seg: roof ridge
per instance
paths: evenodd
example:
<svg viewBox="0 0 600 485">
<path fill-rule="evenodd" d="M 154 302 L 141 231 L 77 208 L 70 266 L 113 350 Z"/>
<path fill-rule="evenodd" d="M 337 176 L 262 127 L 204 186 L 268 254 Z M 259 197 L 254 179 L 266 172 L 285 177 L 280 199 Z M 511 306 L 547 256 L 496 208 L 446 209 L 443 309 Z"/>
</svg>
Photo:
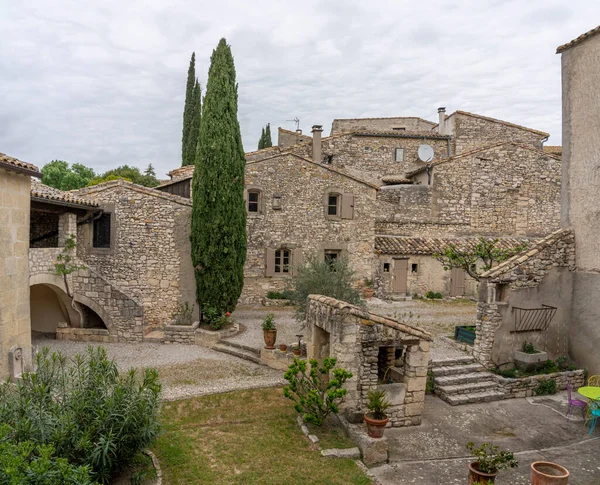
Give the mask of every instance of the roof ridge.
<svg viewBox="0 0 600 485">
<path fill-rule="evenodd" d="M 573 39 L 565 44 L 558 46 L 556 52 L 557 54 L 562 52 L 574 46 L 579 44 L 585 40 L 595 35 L 600 32 L 600 26 L 598 26 L 584 33 Z"/>
<path fill-rule="evenodd" d="M 364 120 L 378 120 L 399 119 L 415 119 L 426 122 L 435 126 L 437 123 L 428 120 L 421 117 L 413 116 L 393 116 L 389 117 L 375 117 L 353 118 L 334 118 L 333 122 L 337 121 Z"/>
<path fill-rule="evenodd" d="M 300 136 L 307 136 L 313 138 L 311 137 L 313 136 L 302 133 L 298 133 L 294 131 L 288 130 L 284 128 L 280 127 L 278 127 L 278 131 L 282 131 L 285 132 L 289 134 Z"/>
<path fill-rule="evenodd" d="M 453 114 L 462 114 L 479 118 L 503 124 L 509 126 L 521 129 L 549 137 L 551 134 L 542 131 L 526 127 L 526 126 L 513 123 L 495 118 L 470 112 L 460 110 L 456 110 Z"/>
<path fill-rule="evenodd" d="M 30 192 L 32 197 L 51 201 L 62 202 L 73 204 L 97 207 L 97 203 L 78 196 L 73 194 L 69 191 L 64 191 L 48 185 L 32 178 Z"/>
<path fill-rule="evenodd" d="M 20 171 L 29 175 L 39 178 L 43 177 L 37 166 L 33 164 L 19 160 L 13 157 L 11 157 L 3 153 L 0 153 L 0 167 L 16 171 Z"/>
</svg>

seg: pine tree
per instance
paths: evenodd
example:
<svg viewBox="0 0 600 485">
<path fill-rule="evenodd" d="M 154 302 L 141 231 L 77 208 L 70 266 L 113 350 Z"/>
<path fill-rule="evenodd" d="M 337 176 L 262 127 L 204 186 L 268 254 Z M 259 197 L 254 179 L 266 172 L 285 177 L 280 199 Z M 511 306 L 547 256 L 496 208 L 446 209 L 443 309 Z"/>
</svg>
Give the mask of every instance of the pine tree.
<svg viewBox="0 0 600 485">
<path fill-rule="evenodd" d="M 265 139 L 263 148 L 268 148 L 273 146 L 272 142 L 271 137 L 270 123 L 268 123 L 266 128 L 265 131 Z"/>
<path fill-rule="evenodd" d="M 191 234 L 192 263 L 195 269 L 197 301 L 204 312 L 210 309 L 222 313 L 233 310 L 242 291 L 246 256 L 246 213 L 244 200 L 245 168 L 245 157 L 237 114 L 238 108 L 238 95 L 234 62 L 230 47 L 223 38 L 212 53 L 200 124 L 200 133 L 193 180 L 193 200 Z"/>
<path fill-rule="evenodd" d="M 147 176 L 155 177 L 156 175 L 155 170 L 152 164 L 150 162 L 144 173 Z"/>
<path fill-rule="evenodd" d="M 192 53 L 191 59 L 189 64 L 186 88 L 186 94 L 183 117 L 182 144 L 182 165 L 186 165 L 188 159 L 187 155 L 188 139 L 192 123 L 193 115 L 193 93 L 196 81 L 195 70 L 195 53 Z"/>
<path fill-rule="evenodd" d="M 258 143 L 258 150 L 260 150 L 264 148 L 265 140 L 265 130 L 266 129 L 262 128 L 261 136 Z"/>
<path fill-rule="evenodd" d="M 183 165 L 193 165 L 195 162 L 199 133 L 201 117 L 201 88 L 199 83 L 196 79 L 192 99 L 193 112 L 192 110 L 192 120 L 189 134 L 188 135 L 187 145 L 185 149 L 185 154 L 186 158 L 183 162 Z"/>
</svg>

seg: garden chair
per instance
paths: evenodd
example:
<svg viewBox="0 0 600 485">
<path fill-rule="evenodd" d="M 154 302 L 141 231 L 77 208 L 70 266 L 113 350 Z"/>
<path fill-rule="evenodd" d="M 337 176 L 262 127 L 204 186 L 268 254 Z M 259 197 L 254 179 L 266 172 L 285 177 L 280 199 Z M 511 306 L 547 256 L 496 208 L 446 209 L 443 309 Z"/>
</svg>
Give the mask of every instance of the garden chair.
<svg viewBox="0 0 600 485">
<path fill-rule="evenodd" d="M 588 386 L 600 387 L 600 375 L 593 375 L 588 378 Z"/>
<path fill-rule="evenodd" d="M 585 418 L 587 405 L 589 405 L 585 401 L 578 399 L 572 399 L 572 389 L 571 382 L 569 381 L 567 382 L 568 404 L 568 410 L 566 414 L 567 418 L 569 416 L 573 407 L 581 408 L 583 417 Z"/>
<path fill-rule="evenodd" d="M 591 415 L 590 424 L 589 422 L 590 430 L 589 434 L 592 435 L 593 432 L 595 428 L 598 417 L 600 417 L 600 406 L 598 402 L 596 401 L 592 401 L 590 405 Z"/>
</svg>

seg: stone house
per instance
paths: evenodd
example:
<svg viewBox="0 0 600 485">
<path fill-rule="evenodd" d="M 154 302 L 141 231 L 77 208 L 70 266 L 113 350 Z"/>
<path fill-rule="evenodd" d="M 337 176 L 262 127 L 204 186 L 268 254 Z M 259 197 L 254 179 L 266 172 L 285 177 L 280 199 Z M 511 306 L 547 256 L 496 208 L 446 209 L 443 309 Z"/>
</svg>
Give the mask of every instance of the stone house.
<svg viewBox="0 0 600 485">
<path fill-rule="evenodd" d="M 31 366 L 31 339 L 30 296 L 28 262 L 29 245 L 28 241 L 30 214 L 30 190 L 32 177 L 42 177 L 37 167 L 0 153 L 0 286 L 2 290 L 0 301 L 0 376 L 3 380 L 8 377 L 15 377 Z"/>
</svg>

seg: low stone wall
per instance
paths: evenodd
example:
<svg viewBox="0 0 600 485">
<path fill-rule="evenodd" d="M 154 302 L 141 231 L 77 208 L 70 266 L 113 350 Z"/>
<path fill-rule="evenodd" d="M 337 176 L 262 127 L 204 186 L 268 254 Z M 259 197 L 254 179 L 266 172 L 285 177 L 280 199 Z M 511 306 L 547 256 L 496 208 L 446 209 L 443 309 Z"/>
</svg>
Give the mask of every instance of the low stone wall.
<svg viewBox="0 0 600 485">
<path fill-rule="evenodd" d="M 191 325 L 166 325 L 164 328 L 164 336 L 163 343 L 196 344 L 196 331 L 199 325 L 198 320 Z"/>
<path fill-rule="evenodd" d="M 194 334 L 195 335 L 195 339 L 194 343 L 198 345 L 211 348 L 215 345 L 222 339 L 234 336 L 239 332 L 239 323 L 233 323 L 231 327 L 216 331 L 201 328 L 197 328 Z"/>
<path fill-rule="evenodd" d="M 70 327 L 62 328 L 60 327 L 56 329 L 56 339 L 58 340 L 75 341 L 105 343 L 113 343 L 118 341 L 118 337 L 114 335 L 110 335 L 108 330 L 104 329 L 88 328 L 68 328 Z"/>
<path fill-rule="evenodd" d="M 559 372 L 550 374 L 540 375 L 514 379 L 510 378 L 505 378 L 501 376 L 495 376 L 501 391 L 505 394 L 504 399 L 519 398 L 533 396 L 535 390 L 541 382 L 549 380 L 555 380 L 557 384 L 557 391 L 565 390 L 569 381 L 571 382 L 572 389 L 576 390 L 579 387 L 585 385 L 584 370 L 580 370 Z"/>
</svg>

